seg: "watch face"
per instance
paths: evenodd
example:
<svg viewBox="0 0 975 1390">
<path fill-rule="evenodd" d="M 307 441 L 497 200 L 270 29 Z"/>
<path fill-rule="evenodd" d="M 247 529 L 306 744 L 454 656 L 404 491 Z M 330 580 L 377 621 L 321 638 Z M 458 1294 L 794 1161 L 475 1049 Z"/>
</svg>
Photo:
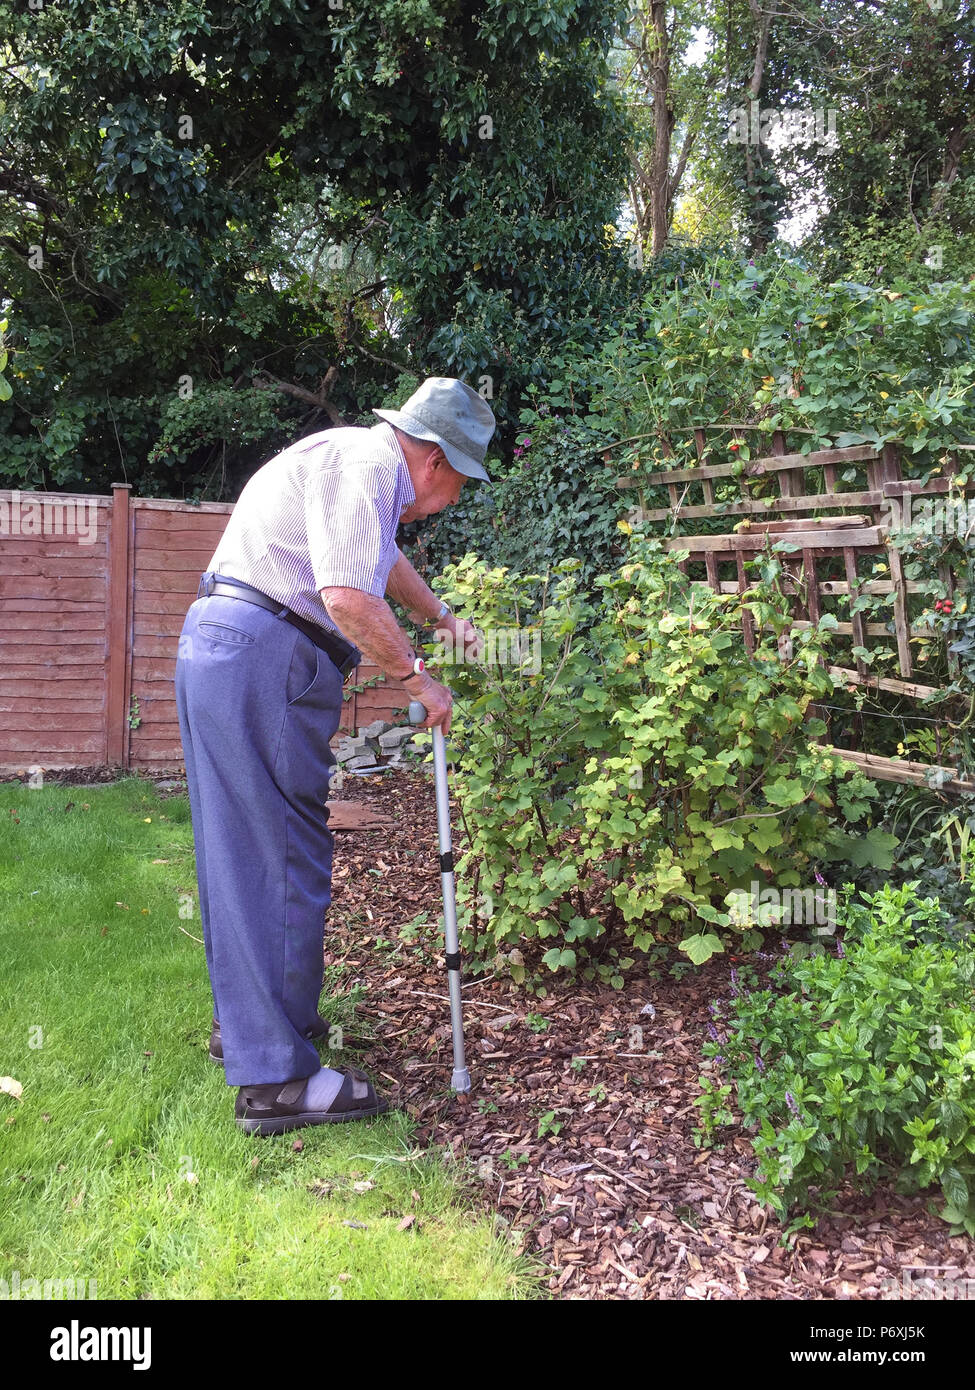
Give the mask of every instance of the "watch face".
<svg viewBox="0 0 975 1390">
<path fill-rule="evenodd" d="M 425 671 L 425 661 L 421 658 L 417 658 L 414 664 L 414 670 L 416 674 Z"/>
</svg>

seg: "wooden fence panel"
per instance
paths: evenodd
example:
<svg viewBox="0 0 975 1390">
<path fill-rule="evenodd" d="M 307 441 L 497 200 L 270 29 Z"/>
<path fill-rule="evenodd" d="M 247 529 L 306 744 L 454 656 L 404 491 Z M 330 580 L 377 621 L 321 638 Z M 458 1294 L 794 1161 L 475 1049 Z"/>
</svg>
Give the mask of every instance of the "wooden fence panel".
<svg viewBox="0 0 975 1390">
<path fill-rule="evenodd" d="M 105 763 L 151 773 L 181 769 L 182 755 L 173 682 L 179 635 L 186 612 L 196 597 L 200 575 L 209 563 L 233 509 L 230 504 L 206 503 L 196 506 L 170 500 L 131 498 L 128 485 L 115 485 L 112 498 L 0 492 L 0 771 L 54 770 Z M 385 682 L 378 668 L 366 660 L 350 675 L 339 728 L 345 732 L 378 719 L 398 718 L 409 697 L 399 682 Z M 55 525 L 73 514 L 87 522 L 73 531 Z M 350 688 L 378 677 L 380 682 L 359 692 Z"/>
<path fill-rule="evenodd" d="M 106 760 L 105 706 L 107 674 L 107 629 L 112 502 L 110 498 L 8 491 L 0 491 L 0 751 L 0 767 L 16 771 Z"/>
</svg>

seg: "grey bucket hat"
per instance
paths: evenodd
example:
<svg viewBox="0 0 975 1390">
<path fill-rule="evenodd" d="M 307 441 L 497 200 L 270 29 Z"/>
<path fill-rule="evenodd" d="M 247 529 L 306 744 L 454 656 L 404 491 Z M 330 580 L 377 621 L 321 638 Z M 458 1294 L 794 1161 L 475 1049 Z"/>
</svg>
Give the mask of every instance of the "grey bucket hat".
<svg viewBox="0 0 975 1390">
<path fill-rule="evenodd" d="M 412 437 L 438 444 L 451 466 L 466 476 L 492 482 L 482 463 L 496 426 L 493 413 L 483 398 L 469 386 L 455 378 L 428 378 L 404 404 L 401 410 L 373 410 L 373 414 Z"/>
</svg>

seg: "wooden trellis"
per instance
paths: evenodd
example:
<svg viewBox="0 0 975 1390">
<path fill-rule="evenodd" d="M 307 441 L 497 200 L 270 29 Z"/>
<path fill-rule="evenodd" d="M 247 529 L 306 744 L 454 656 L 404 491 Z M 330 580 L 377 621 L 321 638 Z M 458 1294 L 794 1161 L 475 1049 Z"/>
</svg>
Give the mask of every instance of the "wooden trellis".
<svg viewBox="0 0 975 1390">
<path fill-rule="evenodd" d="M 657 471 L 638 479 L 624 475 L 616 480 L 619 487 L 640 489 L 641 517 L 647 521 L 678 523 L 713 517 L 726 518 L 739 529 L 717 534 L 670 535 L 664 543 L 669 550 L 690 552 L 680 564 L 685 573 L 705 579 L 715 592 L 743 592 L 754 582 L 746 576 L 745 561 L 776 542 L 787 542 L 790 549 L 777 553 L 785 573 L 785 590 L 794 597 L 793 629 L 818 625 L 823 614 L 849 601 L 850 614 L 830 629 L 831 640 L 854 650 L 827 669 L 842 684 L 922 700 L 937 689 L 916 679 L 910 639 L 932 635 L 931 630 L 911 618 L 912 599 L 923 587 L 905 577 L 900 552 L 890 543 L 889 518 L 906 497 L 945 496 L 950 486 L 948 477 L 933 478 L 923 489 L 917 481 L 902 479 L 897 445 L 887 445 L 881 453 L 865 445 L 800 454 L 787 451 L 781 431 L 774 434 L 772 455 L 753 460 Z M 975 792 L 975 784 L 959 776 L 953 767 L 882 757 L 856 749 L 834 749 L 879 779 Z M 898 678 L 873 676 L 862 655 L 877 638 L 895 641 Z M 885 596 L 891 601 L 893 633 L 888 623 L 871 621 L 853 607 L 861 595 Z M 714 501 L 715 481 L 738 477 L 741 495 L 737 501 Z M 645 489 L 667 487 L 670 506 L 647 508 Z M 744 647 L 750 654 L 755 648 L 754 618 L 747 611 L 742 618 Z M 694 431 L 698 455 L 705 454 L 705 430 Z M 945 568 L 941 574 L 950 592 L 951 576 Z M 755 496 L 755 484 L 768 495 Z M 875 577 L 883 567 L 887 578 Z"/>
</svg>

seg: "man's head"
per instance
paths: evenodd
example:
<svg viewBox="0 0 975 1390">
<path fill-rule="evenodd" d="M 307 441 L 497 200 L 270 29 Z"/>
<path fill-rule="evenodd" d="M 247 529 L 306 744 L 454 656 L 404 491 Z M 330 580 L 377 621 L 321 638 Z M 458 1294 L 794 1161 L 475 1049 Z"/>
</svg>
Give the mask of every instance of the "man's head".
<svg viewBox="0 0 975 1390">
<path fill-rule="evenodd" d="M 494 416 L 489 406 L 471 387 L 456 379 L 428 378 L 399 410 L 373 410 L 374 414 L 394 427 L 406 455 L 417 498 L 416 504 L 403 515 L 403 520 L 414 520 L 429 515 L 458 500 L 463 482 L 468 478 L 491 481 L 482 463 L 495 428 Z M 411 446 L 408 453 L 404 440 L 408 440 Z"/>
</svg>

